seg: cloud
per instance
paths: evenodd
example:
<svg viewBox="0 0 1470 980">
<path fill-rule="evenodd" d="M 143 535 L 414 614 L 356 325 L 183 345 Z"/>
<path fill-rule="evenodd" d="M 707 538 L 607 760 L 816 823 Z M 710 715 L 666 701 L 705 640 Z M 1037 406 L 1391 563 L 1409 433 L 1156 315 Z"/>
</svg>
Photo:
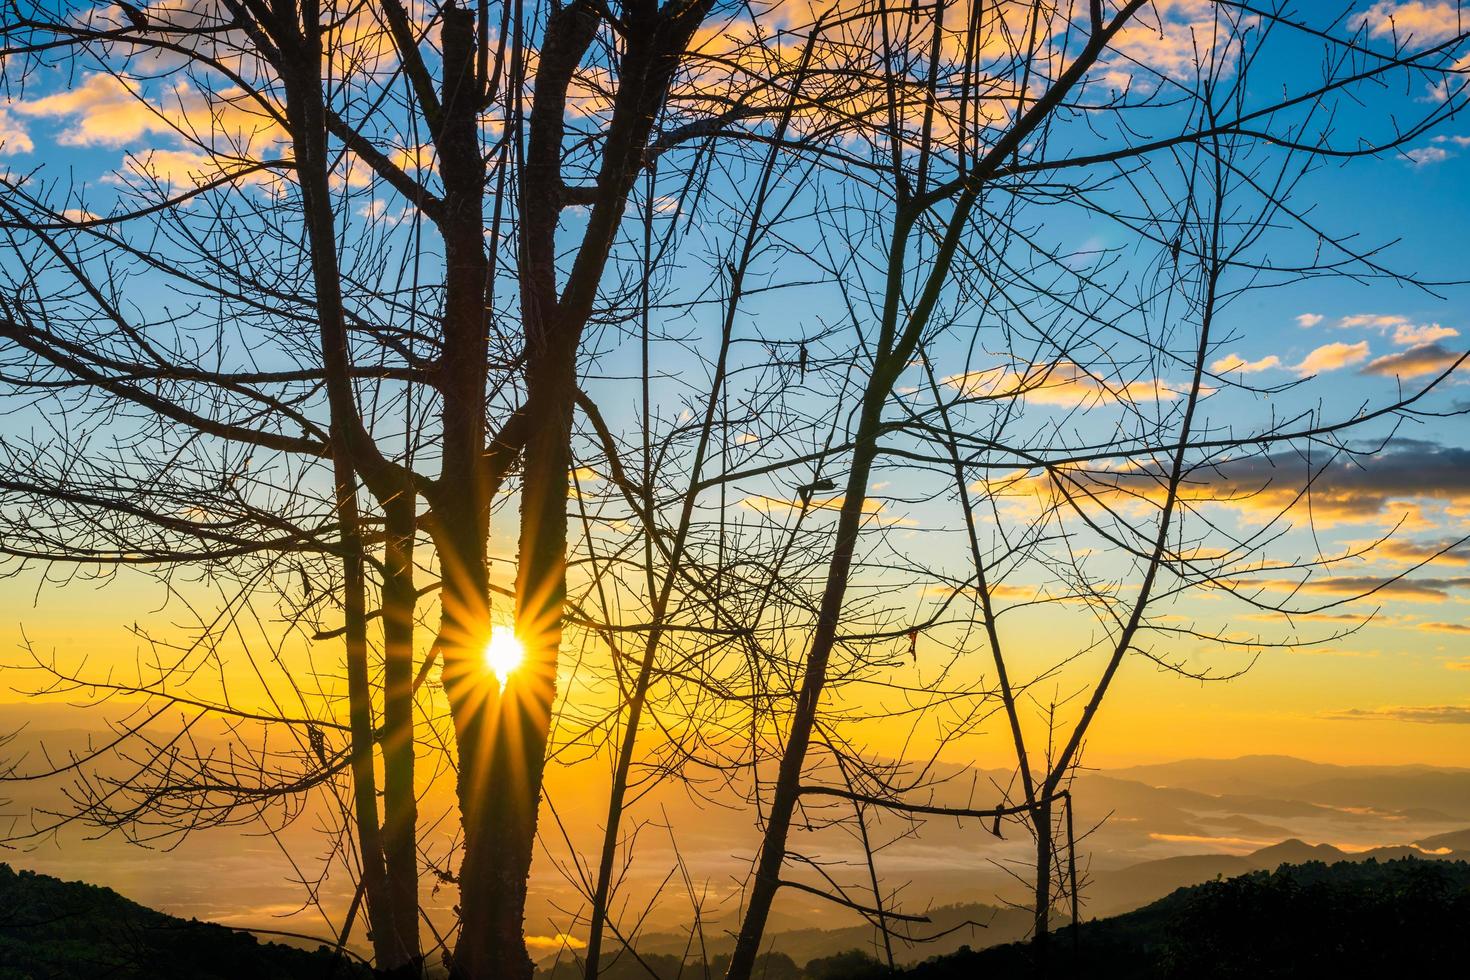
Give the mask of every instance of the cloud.
<svg viewBox="0 0 1470 980">
<path fill-rule="evenodd" d="M 1336 720 L 1382 720 L 1434 724 L 1470 724 L 1470 706 L 1456 705 L 1430 705 L 1426 706 L 1391 706 L 1374 709 L 1351 708 L 1328 713 L 1326 717 Z"/>
<path fill-rule="evenodd" d="M 1455 36 L 1463 29 L 1461 15 L 1455 3 L 1435 2 L 1380 0 L 1355 19 L 1355 24 L 1365 30 L 1373 38 L 1393 39 L 1400 44 L 1412 41 L 1417 48 Z"/>
<path fill-rule="evenodd" d="M 1147 401 L 1173 401 L 1181 395 L 1159 378 L 1134 378 L 1107 376 L 1067 360 L 1012 367 L 1000 366 L 945 377 L 943 383 L 958 390 L 969 399 L 997 399 L 1023 396 L 1028 403 L 1070 408 L 1088 408 L 1115 403 L 1135 404 Z"/>
<path fill-rule="evenodd" d="M 31 152 L 34 148 L 34 144 L 20 120 L 10 114 L 5 105 L 0 105 L 0 155 L 11 155 Z"/>
<path fill-rule="evenodd" d="M 1423 631 L 1442 632 L 1460 634 L 1470 634 L 1470 625 L 1461 623 L 1443 622 L 1424 622 L 1417 624 L 1416 629 Z M 1446 665 L 1449 669 L 1464 670 L 1470 670 L 1470 662 L 1460 662 L 1462 663 Z"/>
<path fill-rule="evenodd" d="M 991 599 L 1029 601 L 1038 600 L 1044 597 L 1050 598 L 1043 586 L 1026 584 L 998 583 L 987 583 L 987 588 Z M 922 597 L 946 600 L 956 596 L 967 597 L 978 597 L 974 585 L 954 586 L 938 583 L 934 583 L 924 587 L 920 592 Z"/>
<path fill-rule="evenodd" d="M 15 110 L 23 115 L 40 118 L 72 118 L 72 123 L 58 136 L 58 143 L 71 146 L 121 146 L 138 140 L 145 135 L 173 132 L 161 114 L 142 97 L 141 93 L 114 75 L 102 73 L 88 75 L 81 84 L 60 92 L 31 101 L 14 103 Z"/>
<path fill-rule="evenodd" d="M 1292 368 L 1298 375 L 1304 377 L 1353 365 L 1359 363 L 1369 356 L 1369 347 L 1366 341 L 1353 344 L 1336 342 L 1320 346 L 1311 351 L 1303 360 Z"/>
<path fill-rule="evenodd" d="M 117 147 L 132 150 L 136 156 L 182 154 L 198 159 L 216 158 L 220 161 L 204 167 L 176 167 L 185 172 L 204 171 L 213 175 L 242 162 L 251 162 L 286 151 L 286 134 L 273 118 L 246 91 L 232 86 L 218 90 L 199 89 L 182 80 L 150 95 L 143 79 L 131 79 L 108 73 L 87 74 L 79 84 L 35 99 L 9 103 L 14 112 L 27 117 L 59 121 L 62 127 L 55 140 L 62 145 L 84 147 Z M 126 161 L 123 170 L 139 171 L 134 162 Z"/>
<path fill-rule="evenodd" d="M 1403 324 L 1397 327 L 1394 332 L 1393 339 L 1396 344 L 1407 346 L 1414 346 L 1431 343 L 1441 340 L 1459 336 L 1459 331 L 1452 328 L 1444 327 L 1437 323 L 1418 325 Z"/>
<path fill-rule="evenodd" d="M 1462 84 L 1459 77 L 1470 71 L 1470 51 L 1456 59 L 1450 70 L 1450 74 L 1442 77 L 1439 81 L 1426 84 L 1427 96 L 1430 101 L 1445 102 L 1458 95 Z M 1434 137 L 1433 142 L 1440 143 L 1448 141 L 1460 146 L 1470 145 L 1470 137 L 1460 136 L 1441 136 Z"/>
<path fill-rule="evenodd" d="M 1459 330 L 1442 326 L 1437 323 L 1415 324 L 1406 316 L 1389 314 L 1362 313 L 1341 317 L 1337 324 L 1340 329 L 1373 329 L 1387 336 L 1391 334 L 1393 342 L 1401 346 L 1418 346 L 1458 336 Z"/>
<path fill-rule="evenodd" d="M 1303 328 L 1309 328 L 1317 325 L 1324 319 L 1323 315 L 1314 313 L 1304 313 L 1295 317 L 1295 321 Z"/>
<path fill-rule="evenodd" d="M 1255 373 L 1280 366 L 1280 359 L 1275 355 L 1270 355 L 1255 361 L 1247 361 L 1238 354 L 1232 353 L 1212 363 L 1210 367 L 1211 371 L 1217 374 L 1232 372 L 1239 372 L 1243 374 Z"/>
<path fill-rule="evenodd" d="M 1432 560 L 1442 564 L 1470 565 L 1470 543 L 1461 543 L 1459 538 L 1448 538 L 1430 541 L 1421 541 L 1399 538 L 1392 538 L 1378 544 L 1373 553 L 1375 558 L 1401 564 L 1417 564 Z"/>
<path fill-rule="evenodd" d="M 1244 577 L 1220 582 L 1238 594 L 1251 595 L 1264 591 L 1287 593 L 1295 596 L 1314 595 L 1351 599 L 1361 597 L 1368 600 L 1396 599 L 1407 602 L 1443 602 L 1449 599 L 1453 590 L 1470 588 L 1470 577 L 1430 578 L 1404 578 L 1365 576 L 1318 577 L 1305 579 L 1259 579 Z M 1391 625 L 1386 621 L 1374 620 L 1377 625 Z"/>
<path fill-rule="evenodd" d="M 127 172 L 168 185 L 190 185 L 199 186 L 219 178 L 226 173 L 233 173 L 250 164 L 250 160 L 234 159 L 194 150 L 182 149 L 163 149 L 127 156 L 126 166 Z M 267 184 L 279 179 L 271 170 L 255 170 L 233 178 L 236 183 Z M 103 181 L 122 182 L 119 178 L 109 175 Z"/>
<path fill-rule="evenodd" d="M 1108 46 L 1117 56 L 1103 62 L 1103 76 L 1116 86 L 1150 84 L 1158 74 L 1180 80 L 1190 78 L 1206 64 L 1232 65 L 1235 59 L 1224 49 L 1239 42 L 1239 33 L 1221 29 L 1219 12 L 1212 0 L 1154 0 L 1148 16 L 1140 14 L 1131 19 Z M 1245 30 L 1257 25 L 1255 15 L 1237 18 L 1236 25 Z M 1001 10 L 1014 6 L 1023 12 L 1029 5 L 998 5 Z"/>
<path fill-rule="evenodd" d="M 1365 313 L 1361 313 L 1342 317 L 1336 326 L 1343 328 L 1361 328 L 1366 327 L 1384 329 L 1408 324 L 1409 320 L 1405 316 Z"/>
<path fill-rule="evenodd" d="M 524 940 L 527 947 L 538 952 L 554 952 L 566 949 L 579 950 L 586 947 L 586 941 L 566 933 L 558 933 L 553 936 L 527 935 Z"/>
<path fill-rule="evenodd" d="M 820 511 L 840 512 L 845 500 L 845 496 L 825 497 L 813 496 L 805 506 L 800 499 L 785 499 L 759 495 L 750 495 L 739 501 L 739 506 L 774 519 L 779 519 L 805 511 L 809 513 Z M 866 523 L 888 526 L 913 526 L 917 523 L 910 518 L 890 515 L 884 501 L 865 496 L 861 509 Z"/>
<path fill-rule="evenodd" d="M 1181 483 L 1180 497 L 1192 506 L 1225 505 L 1242 514 L 1260 514 L 1272 519 L 1293 510 L 1309 516 L 1315 526 L 1397 524 L 1406 514 L 1421 511 L 1421 502 L 1450 506 L 1470 506 L 1470 449 L 1441 447 L 1432 443 L 1406 442 L 1370 456 L 1307 457 L 1294 451 L 1218 460 L 1194 468 Z M 977 485 L 976 491 L 1004 495 L 1068 496 L 1118 506 L 1144 501 L 1157 505 L 1164 497 L 1168 480 L 1160 465 L 1150 464 L 1126 468 L 1068 467 L 1035 476 L 1024 470 L 999 474 Z M 1429 523 L 1421 514 L 1416 527 Z"/>
<path fill-rule="evenodd" d="M 1470 588 L 1470 577 L 1430 578 L 1407 578 L 1393 579 L 1369 576 L 1339 576 L 1331 578 L 1314 578 L 1300 584 L 1298 591 L 1315 594 L 1352 597 L 1369 595 L 1373 598 L 1396 598 L 1408 601 L 1442 602 L 1449 598 L 1452 590 Z M 1280 591 L 1298 590 L 1298 583 L 1288 580 L 1270 580 L 1259 584 L 1264 587 Z M 1245 585 L 1255 584 L 1247 581 Z"/>
<path fill-rule="evenodd" d="M 1419 344 L 1405 351 L 1379 357 L 1368 364 L 1359 372 L 1365 375 L 1388 376 L 1403 378 L 1413 378 L 1442 372 L 1456 363 L 1465 353 L 1447 349 L 1437 343 Z"/>
<path fill-rule="evenodd" d="M 1449 158 L 1451 154 L 1446 150 L 1437 146 L 1429 146 L 1406 151 L 1404 155 L 1413 166 L 1418 167 L 1441 162 Z"/>
</svg>

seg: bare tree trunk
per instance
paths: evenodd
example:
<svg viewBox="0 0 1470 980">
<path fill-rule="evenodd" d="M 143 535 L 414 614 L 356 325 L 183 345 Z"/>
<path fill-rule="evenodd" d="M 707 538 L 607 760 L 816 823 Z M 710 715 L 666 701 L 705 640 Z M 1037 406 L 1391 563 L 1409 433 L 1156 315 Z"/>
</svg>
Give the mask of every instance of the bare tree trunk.
<svg viewBox="0 0 1470 980">
<path fill-rule="evenodd" d="M 401 964 L 395 928 L 390 928 L 392 899 L 388 891 L 377 805 L 376 780 L 374 770 L 374 733 L 371 690 L 367 663 L 365 575 L 355 481 L 350 468 L 338 454 L 334 458 L 344 578 L 343 599 L 351 754 L 350 761 L 353 783 L 354 816 L 369 930 L 374 947 L 374 961 L 381 967 L 392 968 Z"/>
<path fill-rule="evenodd" d="M 298 31 L 278 23 L 286 109 L 294 146 L 313 273 L 326 385 L 332 420 L 331 431 L 338 514 L 342 522 L 345 583 L 344 609 L 348 650 L 349 711 L 353 742 L 354 795 L 370 928 L 375 948 L 375 966 L 384 971 L 414 970 L 418 958 L 416 890 L 389 887 L 383 835 L 378 819 L 373 760 L 372 694 L 367 672 L 364 557 L 356 499 L 357 473 L 362 471 L 381 499 L 385 495 L 386 462 L 376 453 L 359 417 L 351 382 L 351 357 L 347 338 L 330 193 L 326 119 L 321 87 L 322 38 L 320 25 L 307 10 Z M 415 824 L 400 807 L 390 815 L 394 841 L 414 840 Z M 412 797 L 412 740 L 397 748 L 408 753 L 408 795 Z M 401 790 L 402 764 L 386 773 L 396 793 Z M 407 728 L 389 726 L 396 734 L 411 733 L 411 709 Z M 395 726 L 403 722 L 395 705 Z M 412 864 L 407 875 L 417 878 Z"/>
<path fill-rule="evenodd" d="M 1034 890 L 1034 922 L 1033 947 L 1038 966 L 1045 966 L 1048 950 L 1051 897 L 1051 872 L 1053 856 L 1052 815 L 1051 797 L 1036 800 L 1031 813 L 1036 839 L 1036 862 Z"/>
<path fill-rule="evenodd" d="M 383 846 L 394 930 L 407 957 L 403 972 L 416 974 L 421 956 L 418 940 L 418 910 L 417 814 L 415 785 L 414 684 L 414 611 L 416 603 L 413 568 L 414 535 L 416 530 L 414 495 L 405 494 L 383 504 L 386 532 L 382 594 L 384 646 L 384 700 L 382 750 L 384 762 L 384 801 Z"/>
<path fill-rule="evenodd" d="M 489 761 L 500 698 L 481 656 L 489 633 L 487 542 L 490 504 L 485 471 L 488 331 L 485 304 L 490 275 L 483 230 L 485 163 L 479 144 L 473 13 L 460 7 L 444 8 L 442 42 L 444 73 L 436 139 L 445 194 L 446 295 L 442 371 L 444 449 L 435 512 L 442 571 L 444 682 L 454 720 L 458 753 L 458 790 L 465 847 L 459 870 L 461 929 L 451 968 L 453 978 L 498 977 L 508 961 L 492 927 L 502 891 L 493 871 L 502 843 L 495 834 L 486 812 L 495 805 Z"/>
<path fill-rule="evenodd" d="M 558 290 L 556 233 L 560 211 L 568 201 L 561 166 L 568 86 L 597 30 L 601 15 L 593 4 L 576 1 L 549 14 L 537 68 L 521 193 L 521 291 L 525 338 L 526 415 L 532 422 L 524 447 L 515 621 L 526 659 L 500 692 L 482 700 L 485 717 L 460 723 L 461 805 L 465 812 L 466 852 L 461 874 L 463 928 L 454 966 L 455 978 L 529 978 L 533 968 L 524 944 L 524 908 L 554 699 L 566 587 L 567 515 L 572 417 L 578 392 L 576 372 L 579 346 L 634 179 L 644 163 L 648 139 L 686 46 L 709 4 L 707 0 L 683 4 L 637 4 L 629 10 L 615 98 L 585 232 L 563 289 Z M 452 65 L 447 18 L 444 60 Z M 482 798 L 466 801 L 464 791 L 481 794 Z"/>
<path fill-rule="evenodd" d="M 802 774 L 841 614 L 863 512 L 875 444 L 887 391 L 886 385 L 876 397 L 871 384 L 864 405 L 839 520 L 823 598 L 776 783 L 755 876 L 740 931 L 726 976 L 732 980 L 744 980 L 751 975 L 774 897 L 778 889 L 792 817 L 800 795 Z"/>
</svg>

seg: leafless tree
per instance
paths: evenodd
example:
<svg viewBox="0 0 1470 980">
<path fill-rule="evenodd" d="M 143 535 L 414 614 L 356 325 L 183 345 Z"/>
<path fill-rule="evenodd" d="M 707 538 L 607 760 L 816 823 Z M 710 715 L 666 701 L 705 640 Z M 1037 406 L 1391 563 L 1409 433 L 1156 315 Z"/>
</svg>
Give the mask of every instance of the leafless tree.
<svg viewBox="0 0 1470 980">
<path fill-rule="evenodd" d="M 1430 134 L 1460 108 L 1463 35 L 1382 41 L 1350 10 L 1328 22 L 1218 1 L 1181 10 L 1140 1 L 750 7 L 690 2 L 349 5 L 223 0 L 184 8 L 14 9 L 4 28 L 5 81 L 21 95 L 54 66 L 109 80 L 195 152 L 188 175 L 137 158 L 126 195 L 103 217 L 56 175 L 7 175 L 0 196 L 6 245 L 0 327 L 7 395 L 51 430 L 5 442 L 6 552 L 16 566 L 149 567 L 166 583 L 195 574 L 237 590 L 225 620 L 258 600 L 299 634 L 344 640 L 346 721 L 329 693 L 246 718 L 227 698 L 184 693 L 220 641 L 216 625 L 137 681 L 112 685 L 40 658 L 55 690 L 117 692 L 289 731 L 293 749 L 227 766 L 132 723 L 122 734 L 142 741 L 134 777 L 81 800 L 85 820 L 181 827 L 254 818 L 319 786 L 341 793 L 379 967 L 419 969 L 420 873 L 426 864 L 459 887 L 458 934 L 440 937 L 456 977 L 530 976 L 523 920 L 547 764 L 604 753 L 613 781 L 594 870 L 571 857 L 586 897 L 587 976 L 598 973 L 608 933 L 630 948 L 637 932 L 612 913 L 641 787 L 675 778 L 710 796 L 749 797 L 763 825 L 729 976 L 748 978 L 781 886 L 827 894 L 887 933 L 918 924 L 885 894 L 870 832 L 876 821 L 940 815 L 1025 824 L 1036 837 L 1035 934 L 1044 943 L 1058 877 L 1074 902 L 1069 781 L 1120 662 L 1178 628 L 1152 611 L 1189 589 L 1224 590 L 1258 607 L 1284 608 L 1249 586 L 1274 535 L 1242 535 L 1205 557 L 1209 503 L 1230 498 L 1216 475 L 1307 446 L 1344 454 L 1351 429 L 1413 413 L 1436 382 L 1336 420 L 1304 414 L 1249 433 L 1207 421 L 1209 400 L 1250 391 L 1239 377 L 1210 367 L 1222 341 L 1216 312 L 1245 291 L 1316 275 L 1394 278 L 1377 254 L 1315 225 L 1291 195 L 1317 161 L 1390 153 Z M 862 724 L 933 724 L 941 747 L 995 720 L 1010 734 L 1017 783 L 970 807 L 933 801 L 936 748 L 894 761 L 863 750 Z M 434 763 L 453 766 L 462 832 L 453 862 L 423 853 L 416 764 L 440 737 L 440 693 L 455 744 Z M 1034 592 L 1018 604 L 1091 617 L 1098 634 L 1037 664 L 1013 653 L 1000 624 L 1019 580 Z M 1386 83 L 1438 86 L 1408 122 L 1339 144 L 1334 107 Z M 868 903 L 795 852 L 794 833 L 838 825 L 862 842 Z M 1321 76 L 1278 95 L 1256 53 L 1280 36 L 1322 52 Z M 951 515 L 943 530 L 965 543 L 963 570 L 902 542 L 898 506 Z M 500 687 L 482 661 L 495 599 L 509 599 L 527 662 Z M 492 574 L 496 506 L 519 507 L 513 585 Z M 1126 243 L 1091 253 L 1042 230 L 1081 220 L 1108 223 Z M 1026 716 L 1042 687 L 1100 659 L 1098 680 L 1042 703 L 1043 738 Z M 796 330 L 774 299 L 799 287 L 830 307 Z M 1298 232 L 1314 240 L 1302 262 L 1270 262 L 1262 244 Z M 944 666 L 912 683 L 892 675 L 937 647 Z M 885 467 L 905 473 L 904 493 L 884 499 L 872 486 Z M 1320 463 L 1305 452 L 1292 477 L 1306 496 Z M 157 83 L 180 74 L 193 94 L 165 102 Z M 631 373 L 636 411 L 610 410 Z M 178 303 L 143 302 L 161 282 Z"/>
</svg>

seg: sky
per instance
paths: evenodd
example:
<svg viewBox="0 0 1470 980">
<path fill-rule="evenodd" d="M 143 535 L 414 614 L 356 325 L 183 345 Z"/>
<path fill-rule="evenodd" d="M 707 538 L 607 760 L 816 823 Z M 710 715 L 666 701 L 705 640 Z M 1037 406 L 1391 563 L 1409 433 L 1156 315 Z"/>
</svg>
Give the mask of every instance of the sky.
<svg viewBox="0 0 1470 980">
<path fill-rule="evenodd" d="M 1470 755 L 1470 550 L 1462 547 L 1411 573 L 1418 586 L 1391 588 L 1330 615 L 1376 617 L 1349 637 L 1297 649 L 1264 649 L 1248 672 L 1229 682 L 1198 683 L 1170 674 L 1143 658 L 1129 658 L 1089 741 L 1088 762 L 1104 766 L 1196 756 L 1284 753 L 1330 762 L 1461 764 Z M 1470 127 L 1452 120 L 1413 143 L 1373 158 L 1319 166 L 1296 191 L 1318 225 L 1378 246 L 1390 267 L 1440 285 L 1418 290 L 1387 282 L 1325 278 L 1247 293 L 1223 313 L 1223 333 L 1232 338 L 1211 357 L 1211 370 L 1267 386 L 1302 382 L 1279 395 L 1233 395 L 1216 413 L 1257 425 L 1275 412 L 1316 406 L 1328 415 L 1392 397 L 1397 385 L 1423 382 L 1470 344 L 1463 246 L 1470 207 Z M 1470 441 L 1463 418 L 1423 418 L 1403 427 L 1363 470 L 1338 466 L 1320 495 L 1311 531 L 1298 519 L 1289 541 L 1313 534 L 1324 550 L 1342 549 L 1397 528 L 1390 546 L 1334 576 L 1368 583 L 1403 570 L 1428 549 L 1470 533 Z M 190 149 L 174 130 L 107 75 L 49 70 L 0 97 L 0 168 L 86 187 L 86 207 L 102 212 L 128 155 L 152 152 L 154 165 L 188 168 Z M 128 628 L 140 620 L 164 629 L 181 621 L 177 601 L 155 583 L 125 572 L 108 581 L 45 581 L 44 569 L 30 568 L 0 583 L 0 658 L 19 659 L 23 642 L 99 669 L 130 664 L 141 648 Z M 1427 38 L 1453 29 L 1453 3 L 1380 3 L 1355 7 L 1376 39 L 1389 14 Z M 788 289 L 749 304 L 751 318 L 785 319 L 804 336 L 824 322 L 831 294 Z M 924 533 L 958 556 L 954 518 L 902 500 L 889 473 L 876 475 L 872 489 L 890 513 Z M 1046 229 L 1083 253 L 1127 248 L 1118 230 L 1074 212 Z M 1387 123 L 1382 102 L 1344 109 L 1335 130 L 1380 132 Z M 1044 617 L 1019 613 L 1014 635 L 1018 646 L 1038 648 L 1055 639 Z M 1064 384 L 1062 390 L 1032 399 L 1037 412 L 1073 409 L 1087 397 Z M 1470 388 L 1463 377 L 1449 380 L 1433 403 L 1441 410 L 1470 402 Z M 1353 620 L 1307 619 L 1287 629 L 1320 637 Z M 0 700 L 25 700 L 29 677 L 7 673 Z M 1437 95 L 1426 88 L 1393 94 L 1411 108 L 1431 105 Z M 1307 591 L 1335 599 L 1353 587 L 1316 580 Z M 1003 742 L 956 749 L 1003 759 Z M 513 530 L 504 521 L 495 529 L 503 555 L 513 548 Z M 1240 502 L 1231 518 L 1249 525 L 1258 500 Z M 1166 17 L 1189 17 L 1199 4 L 1163 4 Z M 1198 599 L 1179 616 L 1210 616 L 1208 600 Z M 899 749 L 903 734 L 874 735 L 876 746 Z M 13 432 L 35 423 L 21 414 L 1 423 Z M 692 330 L 707 340 L 715 324 L 696 317 Z M 1199 652 L 1182 640 L 1166 654 L 1193 657 Z M 193 98 L 186 84 L 171 90 L 180 107 Z M 901 383 L 917 390 L 923 374 L 912 369 Z M 209 588 L 191 587 L 189 595 L 209 599 Z M 147 90 L 163 106 L 162 86 Z M 167 302 L 142 292 L 140 302 Z"/>
</svg>

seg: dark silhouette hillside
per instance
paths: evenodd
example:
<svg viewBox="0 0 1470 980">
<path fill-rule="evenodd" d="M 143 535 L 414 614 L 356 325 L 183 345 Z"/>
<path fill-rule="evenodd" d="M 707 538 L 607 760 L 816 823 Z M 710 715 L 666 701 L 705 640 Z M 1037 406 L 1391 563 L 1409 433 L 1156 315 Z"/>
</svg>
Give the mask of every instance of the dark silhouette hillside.
<svg viewBox="0 0 1470 980">
<path fill-rule="evenodd" d="M 211 923 L 176 918 L 131 902 L 111 890 L 79 882 L 67 882 L 0 864 L 0 980 L 73 980 L 104 977 L 114 980 L 364 980 L 372 973 L 323 947 L 313 951 L 258 940 L 255 936 Z"/>
<path fill-rule="evenodd" d="M 1040 970 L 1030 944 L 1016 943 L 932 959 L 901 974 L 907 980 L 955 980 L 977 976 L 1127 978 L 1134 980 L 1192 980 L 1334 976 L 1454 976 L 1470 961 L 1470 863 L 1407 858 L 1398 860 L 1287 865 L 1181 889 L 1148 906 L 1123 915 L 1085 923 L 1076 937 L 1068 928 L 1053 935 L 1045 971 Z"/>
</svg>

